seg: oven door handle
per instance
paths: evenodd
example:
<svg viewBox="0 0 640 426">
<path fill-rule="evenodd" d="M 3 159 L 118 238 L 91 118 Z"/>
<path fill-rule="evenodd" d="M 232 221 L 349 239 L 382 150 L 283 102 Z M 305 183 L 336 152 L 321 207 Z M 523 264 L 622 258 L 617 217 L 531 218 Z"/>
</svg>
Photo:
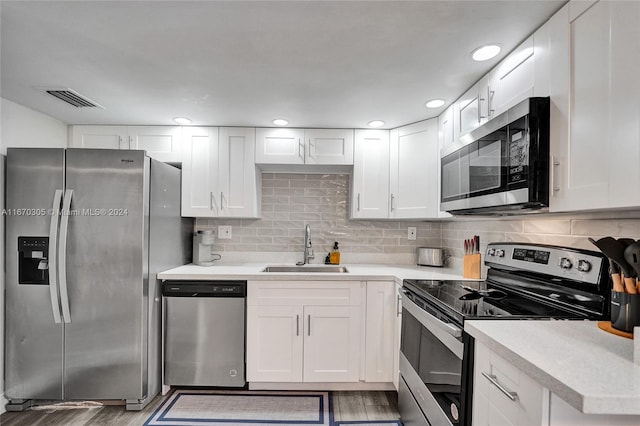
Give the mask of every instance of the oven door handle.
<svg viewBox="0 0 640 426">
<path fill-rule="evenodd" d="M 420 310 L 423 315 L 420 315 L 423 319 L 429 322 L 429 325 L 432 325 L 444 331 L 457 339 L 462 336 L 463 330 L 455 325 L 449 324 L 439 320 L 435 317 L 427 312 L 423 310 L 406 296 L 406 291 L 403 291 L 404 294 L 403 299 L 403 306 L 409 306 L 414 307 Z M 412 305 L 407 305 L 408 302 Z"/>
</svg>

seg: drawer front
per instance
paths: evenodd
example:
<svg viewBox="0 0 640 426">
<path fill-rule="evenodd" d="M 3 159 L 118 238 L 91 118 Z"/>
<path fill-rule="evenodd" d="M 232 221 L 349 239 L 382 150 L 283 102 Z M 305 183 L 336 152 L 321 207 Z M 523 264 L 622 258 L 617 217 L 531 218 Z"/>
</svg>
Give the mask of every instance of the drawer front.
<svg viewBox="0 0 640 426">
<path fill-rule="evenodd" d="M 286 306 L 293 305 L 316 306 L 360 306 L 361 302 L 364 283 L 358 282 L 314 281 L 249 281 L 247 288 L 247 305 L 272 306 Z"/>
<path fill-rule="evenodd" d="M 510 363 L 480 343 L 476 341 L 476 354 L 474 370 L 474 390 L 473 395 L 474 405 L 472 418 L 474 425 L 500 424 L 507 425 L 539 425 L 542 421 L 543 412 L 544 388 Z"/>
</svg>

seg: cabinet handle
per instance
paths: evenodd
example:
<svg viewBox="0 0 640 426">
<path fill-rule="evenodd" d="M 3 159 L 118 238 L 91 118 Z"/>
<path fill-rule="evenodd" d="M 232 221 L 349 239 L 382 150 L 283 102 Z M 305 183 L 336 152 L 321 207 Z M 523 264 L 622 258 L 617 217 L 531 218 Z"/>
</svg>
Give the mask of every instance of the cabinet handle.
<svg viewBox="0 0 640 426">
<path fill-rule="evenodd" d="M 300 138 L 299 140 L 299 156 L 303 161 L 304 163 L 305 155 L 305 149 L 304 144 Z"/>
<path fill-rule="evenodd" d="M 359 212 L 361 208 L 360 205 L 360 193 L 358 193 L 357 196 L 357 211 Z"/>
<path fill-rule="evenodd" d="M 311 318 L 309 314 L 308 316 L 308 336 L 312 335 L 311 334 Z"/>
<path fill-rule="evenodd" d="M 495 386 L 506 396 L 512 401 L 516 401 L 518 398 L 518 396 L 516 392 L 512 392 L 503 387 L 497 380 L 497 378 L 495 375 L 491 375 L 483 371 L 481 373 L 489 382 Z"/>
<path fill-rule="evenodd" d="M 133 137 L 129 136 L 129 149 L 132 149 L 132 143 Z"/>
<path fill-rule="evenodd" d="M 488 112 L 488 117 L 491 117 L 495 112 L 494 108 L 493 110 L 492 107 L 492 99 L 495 94 L 495 91 L 491 90 L 489 86 L 488 88 L 487 104 Z"/>
<path fill-rule="evenodd" d="M 310 158 L 314 156 L 313 155 L 314 150 L 312 149 L 314 146 L 313 142 L 311 141 L 314 139 L 310 138 L 308 142 L 309 150 L 309 156 Z M 306 146 L 305 148 L 305 156 L 306 154 Z"/>
<path fill-rule="evenodd" d="M 394 202 L 395 198 L 394 194 L 391 194 L 390 205 L 391 203 L 390 210 L 392 212 L 393 212 L 395 207 L 394 206 Z"/>
<path fill-rule="evenodd" d="M 558 159 L 554 156 L 552 156 L 551 161 L 552 165 L 551 170 L 551 178 L 552 192 L 552 196 L 555 196 L 555 193 L 560 191 L 560 187 L 557 184 L 557 168 L 559 167 L 560 163 Z"/>
<path fill-rule="evenodd" d="M 478 97 L 478 123 L 480 123 L 483 118 L 487 118 L 487 116 L 483 116 L 482 113 L 482 104 L 485 100 L 484 98 Z"/>
<path fill-rule="evenodd" d="M 299 336 L 299 315 L 296 315 L 296 336 Z"/>
<path fill-rule="evenodd" d="M 396 305 L 397 309 L 396 314 L 397 317 L 400 317 L 402 312 L 402 297 L 399 293 L 397 296 L 397 301 Z"/>
<path fill-rule="evenodd" d="M 214 196 L 213 192 L 210 192 L 210 210 L 214 211 Z"/>
<path fill-rule="evenodd" d="M 225 193 L 221 192 L 220 201 L 220 209 L 223 210 L 224 210 L 224 203 L 223 205 L 224 198 L 224 194 Z"/>
</svg>

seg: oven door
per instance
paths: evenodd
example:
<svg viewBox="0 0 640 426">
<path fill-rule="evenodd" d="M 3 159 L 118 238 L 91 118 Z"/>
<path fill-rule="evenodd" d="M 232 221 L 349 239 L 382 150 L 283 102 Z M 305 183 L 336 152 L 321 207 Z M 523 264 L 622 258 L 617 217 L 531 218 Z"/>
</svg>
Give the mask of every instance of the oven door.
<svg viewBox="0 0 640 426">
<path fill-rule="evenodd" d="M 462 339 L 462 329 L 456 325 L 448 322 L 444 316 L 435 310 L 429 312 L 429 306 L 420 307 L 405 294 L 403 300 L 400 365 L 401 380 L 402 384 L 399 394 L 399 408 L 403 422 L 406 426 L 423 425 L 459 425 L 461 404 L 463 344 Z M 416 406 L 423 415 L 422 419 L 417 415 Z"/>
</svg>

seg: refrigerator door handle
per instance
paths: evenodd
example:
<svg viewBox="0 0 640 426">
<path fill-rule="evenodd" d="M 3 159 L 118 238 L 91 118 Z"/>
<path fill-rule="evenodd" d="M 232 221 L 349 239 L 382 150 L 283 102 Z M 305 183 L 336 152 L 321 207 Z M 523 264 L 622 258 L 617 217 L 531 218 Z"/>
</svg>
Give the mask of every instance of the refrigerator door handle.
<svg viewBox="0 0 640 426">
<path fill-rule="evenodd" d="M 58 225 L 60 213 L 60 209 L 63 191 L 59 189 L 55 191 L 53 203 L 51 211 L 51 216 L 48 253 L 49 267 L 49 288 L 54 321 L 57 324 L 61 323 L 61 319 L 58 292 L 57 269 L 57 252 L 58 230 Z"/>
<path fill-rule="evenodd" d="M 60 294 L 62 310 L 62 316 L 65 323 L 71 323 L 70 311 L 67 287 L 66 267 L 67 247 L 68 224 L 69 220 L 71 204 L 73 194 L 73 190 L 67 189 L 64 196 L 60 230 L 60 257 L 59 261 L 60 269 Z"/>
</svg>

